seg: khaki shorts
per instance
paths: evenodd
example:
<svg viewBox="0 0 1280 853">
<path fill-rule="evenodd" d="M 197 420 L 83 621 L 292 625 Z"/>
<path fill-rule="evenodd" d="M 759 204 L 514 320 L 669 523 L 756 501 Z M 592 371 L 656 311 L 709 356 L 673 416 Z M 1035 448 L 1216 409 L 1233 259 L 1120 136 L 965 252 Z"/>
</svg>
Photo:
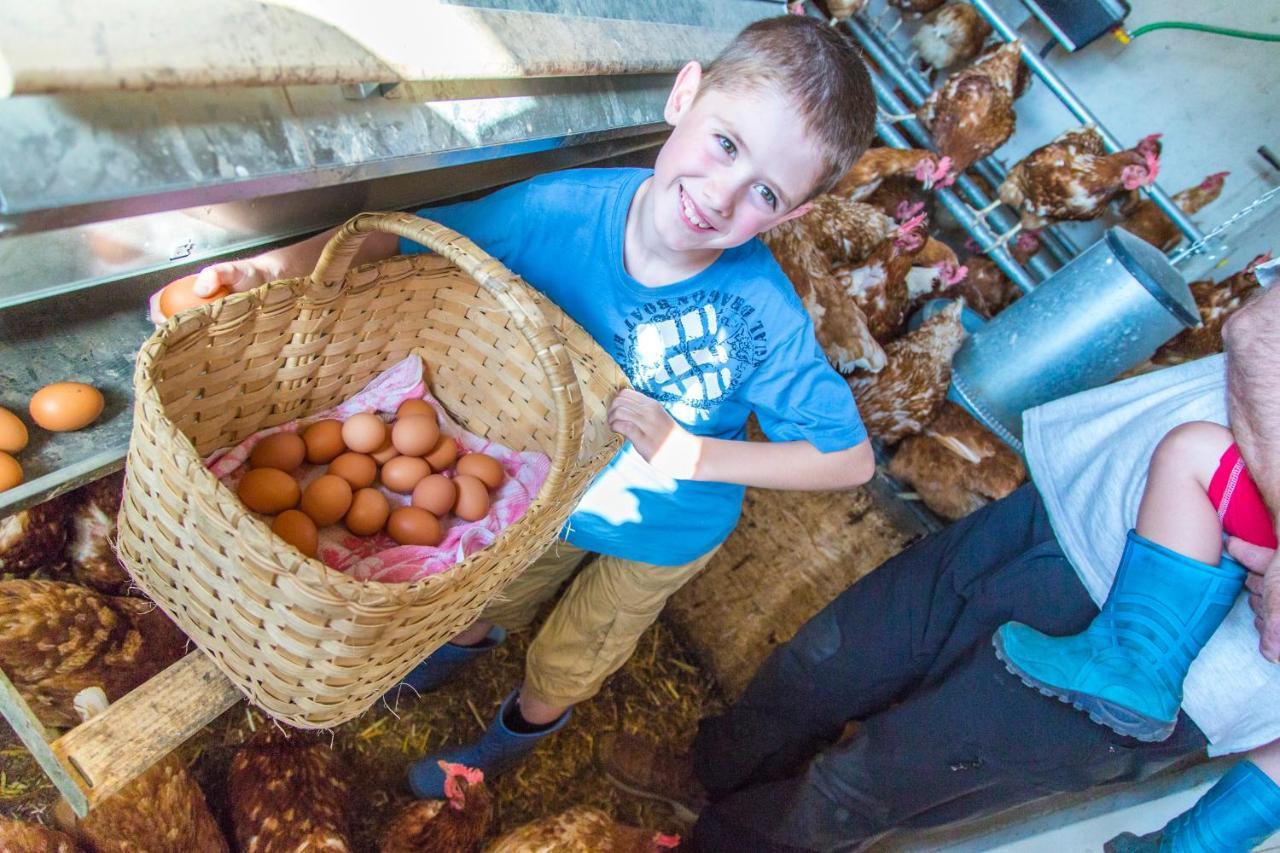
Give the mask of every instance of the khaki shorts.
<svg viewBox="0 0 1280 853">
<path fill-rule="evenodd" d="M 630 658 L 643 632 L 656 620 L 668 598 L 706 565 L 714 550 L 682 566 L 662 566 L 589 553 L 559 540 L 493 599 L 479 618 L 515 632 L 529 626 L 542 604 L 551 598 L 567 579 L 573 578 L 527 651 L 524 693 L 553 706 L 569 706 L 593 697 L 606 679 Z"/>
</svg>

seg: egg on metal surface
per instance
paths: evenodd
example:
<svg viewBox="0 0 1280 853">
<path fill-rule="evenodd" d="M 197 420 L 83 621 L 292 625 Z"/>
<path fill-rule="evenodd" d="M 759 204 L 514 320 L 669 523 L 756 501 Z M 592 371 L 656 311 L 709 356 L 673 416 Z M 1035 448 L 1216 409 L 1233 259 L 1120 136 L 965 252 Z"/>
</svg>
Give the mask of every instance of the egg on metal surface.
<svg viewBox="0 0 1280 853">
<path fill-rule="evenodd" d="M 22 483 L 24 479 L 24 474 L 18 461 L 7 452 L 0 451 L 0 492 L 14 487 Z"/>
<path fill-rule="evenodd" d="M 27 427 L 19 417 L 7 409 L 0 407 L 0 451 L 11 453 L 17 453 L 25 448 L 29 439 Z"/>
<path fill-rule="evenodd" d="M 88 426 L 100 415 L 104 407 L 104 398 L 100 391 L 89 385 L 77 382 L 58 382 L 46 386 L 35 393 L 29 403 L 29 412 L 34 421 L 45 429 L 56 432 L 74 431 Z"/>
</svg>

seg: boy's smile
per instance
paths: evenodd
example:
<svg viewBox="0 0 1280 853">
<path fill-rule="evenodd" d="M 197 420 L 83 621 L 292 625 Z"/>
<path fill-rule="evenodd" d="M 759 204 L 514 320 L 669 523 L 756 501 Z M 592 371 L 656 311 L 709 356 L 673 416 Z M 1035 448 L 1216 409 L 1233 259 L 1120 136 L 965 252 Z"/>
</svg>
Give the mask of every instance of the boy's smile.
<svg viewBox="0 0 1280 853">
<path fill-rule="evenodd" d="M 656 159 L 654 176 L 640 187 L 628 213 L 624 254 L 628 271 L 643 283 L 655 286 L 685 279 L 712 264 L 723 250 L 740 246 L 762 232 L 809 210 L 808 198 L 821 173 L 823 152 L 787 97 L 768 82 L 745 86 L 739 91 L 711 90 L 698 93 L 702 69 L 694 62 L 682 69 L 667 103 L 665 117 L 675 128 Z"/>
</svg>

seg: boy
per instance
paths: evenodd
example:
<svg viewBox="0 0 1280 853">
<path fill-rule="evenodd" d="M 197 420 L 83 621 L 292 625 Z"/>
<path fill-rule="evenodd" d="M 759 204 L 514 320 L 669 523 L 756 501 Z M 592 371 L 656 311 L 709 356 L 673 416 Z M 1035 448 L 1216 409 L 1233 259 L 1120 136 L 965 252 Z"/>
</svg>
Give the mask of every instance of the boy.
<svg viewBox="0 0 1280 853">
<path fill-rule="evenodd" d="M 669 596 L 700 570 L 736 524 L 745 486 L 785 489 L 850 489 L 870 479 L 875 463 L 848 386 L 826 362 L 801 302 L 757 235 L 809 211 L 811 198 L 830 189 L 870 144 L 876 107 L 867 72 L 855 50 L 828 27 L 806 17 L 786 16 L 752 23 L 706 70 L 690 62 L 676 78 L 663 115 L 674 128 L 652 170 L 581 170 L 540 176 L 477 201 L 424 211 L 424 215 L 460 231 L 546 294 L 588 331 L 620 363 L 637 391 L 623 391 L 610 405 L 609 422 L 628 442 L 587 492 L 566 526 L 566 536 L 507 587 L 474 624 L 413 671 L 405 682 L 420 690 L 434 689 L 464 663 L 501 642 L 507 630 L 527 627 L 539 606 L 583 565 L 528 650 L 525 683 L 508 697 L 480 742 L 419 760 L 410 770 L 410 784 L 419 797 L 443 797 L 440 757 L 500 774 L 567 722 L 570 707 L 595 695 L 604 679 L 624 663 Z M 217 265 L 203 272 L 196 291 L 210 293 L 219 282 L 236 290 L 309 272 L 330 233 L 254 259 Z M 398 250 L 394 237 L 374 235 L 366 239 L 357 262 L 389 256 Z M 753 411 L 771 442 L 744 442 L 746 420 Z M 422 251 L 406 241 L 399 251 Z"/>
</svg>

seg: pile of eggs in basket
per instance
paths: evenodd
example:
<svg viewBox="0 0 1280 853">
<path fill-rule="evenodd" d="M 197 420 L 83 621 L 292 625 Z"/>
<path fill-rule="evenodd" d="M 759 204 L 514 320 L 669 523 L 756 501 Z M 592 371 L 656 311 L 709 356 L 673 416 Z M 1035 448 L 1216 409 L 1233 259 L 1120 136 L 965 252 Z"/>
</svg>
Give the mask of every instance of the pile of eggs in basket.
<svg viewBox="0 0 1280 853">
<path fill-rule="evenodd" d="M 491 490 L 502 484 L 504 473 L 499 461 L 478 452 L 459 456 L 456 440 L 440 433 L 434 409 L 422 399 L 410 399 L 401 404 L 391 425 L 372 413 L 359 413 L 343 421 L 332 419 L 317 421 L 298 433 L 277 433 L 256 444 L 249 458 L 252 467 L 239 483 L 238 496 L 251 511 L 275 516 L 272 531 L 308 556 L 315 557 L 319 528 L 342 522 L 353 535 L 372 536 L 384 531 L 400 545 L 436 545 L 444 539 L 443 517 L 451 513 L 464 521 L 478 521 L 488 513 Z M 302 489 L 292 472 L 305 463 L 329 465 L 326 472 Z M 378 481 L 388 491 L 411 496 L 410 505 L 393 509 L 385 495 L 374 484 Z M 453 468 L 452 478 L 443 474 Z"/>
</svg>

